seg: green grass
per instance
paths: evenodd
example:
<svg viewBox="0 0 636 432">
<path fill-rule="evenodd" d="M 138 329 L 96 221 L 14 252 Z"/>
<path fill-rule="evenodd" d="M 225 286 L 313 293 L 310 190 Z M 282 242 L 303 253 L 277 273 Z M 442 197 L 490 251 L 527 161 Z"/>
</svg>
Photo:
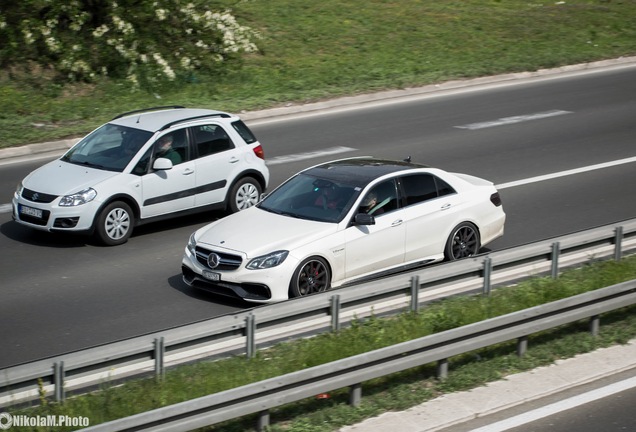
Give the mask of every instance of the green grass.
<svg viewBox="0 0 636 432">
<path fill-rule="evenodd" d="M 419 86 L 449 80 L 548 68 L 636 54 L 636 0 L 580 0 L 558 3 L 554 1 L 486 0 L 451 1 L 413 0 L 400 1 L 378 0 L 324 0 L 318 3 L 292 0 L 218 0 L 212 3 L 217 8 L 230 7 L 242 23 L 259 31 L 263 38 L 257 42 L 261 53 L 244 56 L 241 67 L 216 76 L 197 75 L 190 83 L 177 83 L 151 93 L 131 90 L 125 83 L 108 81 L 73 86 L 56 84 L 44 73 L 35 73 L 29 77 L 9 78 L 8 73 L 0 73 L 0 148 L 82 135 L 121 112 L 150 106 L 178 104 L 239 112 L 383 90 Z"/>
<path fill-rule="evenodd" d="M 242 356 L 216 361 L 201 362 L 168 370 L 163 381 L 143 379 L 116 386 L 104 383 L 102 390 L 89 395 L 73 397 L 61 405 L 41 397 L 42 405 L 12 413 L 27 415 L 62 415 L 88 417 L 92 425 L 184 401 L 344 358 L 545 303 L 636 278 L 636 255 L 618 262 L 610 261 L 594 263 L 566 272 L 556 280 L 549 278 L 534 278 L 515 286 L 493 291 L 490 296 L 459 296 L 438 301 L 428 305 L 418 313 L 405 312 L 393 318 L 372 318 L 356 322 L 337 333 L 327 333 L 311 338 L 280 344 L 270 349 L 259 351 L 253 360 Z M 512 341 L 450 358 L 450 370 L 447 380 L 439 381 L 435 378 L 436 364 L 430 364 L 364 383 L 362 404 L 356 408 L 348 405 L 348 388 L 332 392 L 327 399 L 311 398 L 271 410 L 272 431 L 332 431 L 388 410 L 402 410 L 445 393 L 470 389 L 515 373 L 552 363 L 556 360 L 610 345 L 625 343 L 636 336 L 636 306 L 602 315 L 600 335 L 593 337 L 589 332 L 589 322 L 585 320 L 530 336 L 527 353 L 522 357 L 516 356 L 516 342 Z M 256 420 L 252 415 L 209 429 L 221 431 L 252 431 Z"/>
</svg>

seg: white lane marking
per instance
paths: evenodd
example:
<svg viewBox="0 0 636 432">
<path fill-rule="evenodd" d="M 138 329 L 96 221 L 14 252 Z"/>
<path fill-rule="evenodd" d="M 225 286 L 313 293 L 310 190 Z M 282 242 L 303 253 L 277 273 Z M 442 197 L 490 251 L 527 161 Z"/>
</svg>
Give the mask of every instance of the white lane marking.
<svg viewBox="0 0 636 432">
<path fill-rule="evenodd" d="M 4 213 L 8 213 L 12 211 L 12 205 L 10 204 L 2 204 L 4 205 L 0 205 L 0 214 Z"/>
<path fill-rule="evenodd" d="M 270 158 L 265 160 L 267 165 L 274 165 L 292 162 L 296 161 L 303 160 L 330 155 L 353 151 L 358 150 L 353 148 L 340 146 L 341 147 L 334 147 L 316 151 L 312 152 L 294 154 Z"/>
<path fill-rule="evenodd" d="M 593 165 L 559 172 L 510 182 L 497 185 L 497 189 L 503 189 L 548 180 L 560 177 L 568 176 L 591 171 L 615 166 L 625 164 L 636 162 L 636 157 L 622 159 Z"/>
<path fill-rule="evenodd" d="M 636 377 L 622 381 L 579 395 L 563 400 L 559 402 L 518 415 L 486 426 L 471 430 L 470 432 L 502 432 L 515 427 L 532 422 L 587 403 L 613 395 L 636 386 Z"/>
<path fill-rule="evenodd" d="M 535 120 L 567 114 L 571 114 L 573 112 L 561 110 L 553 110 L 549 111 L 524 115 L 501 118 L 493 121 L 484 122 L 468 124 L 466 125 L 456 126 L 454 128 L 474 130 L 505 125 Z"/>
</svg>

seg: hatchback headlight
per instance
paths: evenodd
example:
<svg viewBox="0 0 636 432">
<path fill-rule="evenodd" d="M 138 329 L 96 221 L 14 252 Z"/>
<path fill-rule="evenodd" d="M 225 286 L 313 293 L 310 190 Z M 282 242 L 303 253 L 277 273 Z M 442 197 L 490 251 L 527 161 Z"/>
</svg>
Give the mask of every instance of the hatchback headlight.
<svg viewBox="0 0 636 432">
<path fill-rule="evenodd" d="M 289 251 L 281 250 L 283 251 L 278 251 L 265 255 L 251 259 L 245 268 L 253 270 L 260 269 L 265 269 L 275 267 L 281 264 L 285 260 L 288 255 Z"/>
<path fill-rule="evenodd" d="M 19 198 L 21 195 L 24 188 L 23 183 L 21 182 L 17 185 L 15 193 L 16 198 Z"/>
<path fill-rule="evenodd" d="M 97 193 L 93 188 L 89 188 L 82 191 L 69 195 L 62 197 L 59 204 L 61 206 L 66 206 L 70 207 L 85 204 L 91 201 L 96 197 Z"/>
</svg>

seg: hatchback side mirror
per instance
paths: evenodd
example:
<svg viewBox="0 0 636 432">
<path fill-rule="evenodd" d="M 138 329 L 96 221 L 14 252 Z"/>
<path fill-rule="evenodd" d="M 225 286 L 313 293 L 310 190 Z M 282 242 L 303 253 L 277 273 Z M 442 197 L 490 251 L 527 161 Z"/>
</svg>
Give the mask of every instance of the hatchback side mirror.
<svg viewBox="0 0 636 432">
<path fill-rule="evenodd" d="M 166 158 L 160 158 L 156 159 L 153 165 L 153 169 L 156 170 L 167 170 L 172 169 L 173 165 L 171 160 Z"/>
</svg>

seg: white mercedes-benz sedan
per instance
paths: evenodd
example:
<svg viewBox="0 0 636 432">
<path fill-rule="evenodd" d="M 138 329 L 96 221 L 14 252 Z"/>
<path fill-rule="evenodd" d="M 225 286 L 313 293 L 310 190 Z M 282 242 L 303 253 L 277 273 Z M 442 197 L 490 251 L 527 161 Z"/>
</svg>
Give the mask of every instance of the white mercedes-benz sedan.
<svg viewBox="0 0 636 432">
<path fill-rule="evenodd" d="M 303 170 L 286 181 L 253 207 L 214 222 L 194 232 L 189 239 L 182 261 L 183 279 L 189 286 L 257 303 L 275 302 L 323 291 L 375 275 L 444 260 L 455 260 L 477 254 L 482 246 L 503 235 L 505 218 L 499 194 L 491 182 L 470 175 L 453 173 L 405 161 L 382 160 L 367 157 L 332 161 Z"/>
</svg>

